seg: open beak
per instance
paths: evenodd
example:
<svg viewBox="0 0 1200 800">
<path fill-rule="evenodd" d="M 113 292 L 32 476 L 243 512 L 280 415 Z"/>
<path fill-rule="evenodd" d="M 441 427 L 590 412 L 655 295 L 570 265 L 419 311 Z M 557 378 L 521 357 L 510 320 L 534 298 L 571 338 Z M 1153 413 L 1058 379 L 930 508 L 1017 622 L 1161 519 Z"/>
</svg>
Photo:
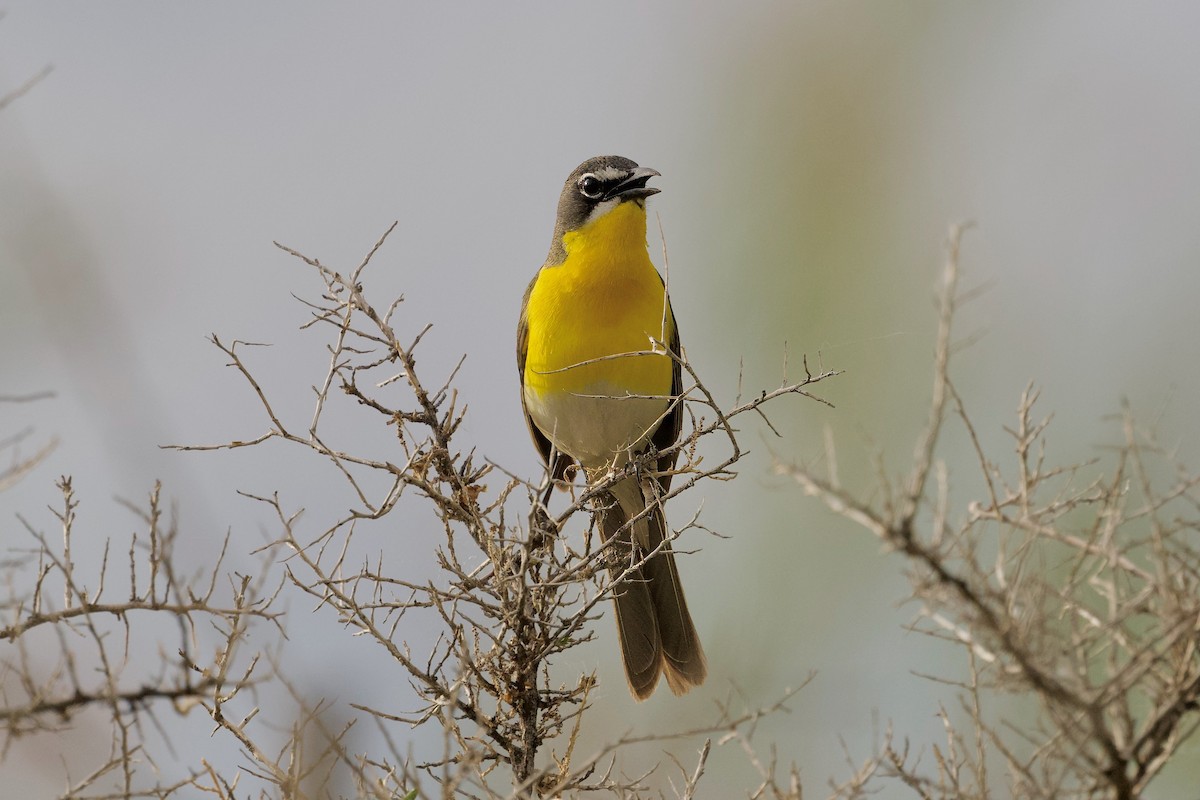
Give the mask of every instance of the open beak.
<svg viewBox="0 0 1200 800">
<path fill-rule="evenodd" d="M 658 171 L 645 167 L 637 167 L 632 170 L 627 177 L 608 191 L 604 196 L 604 200 L 617 198 L 621 200 L 639 199 L 648 197 L 661 191 L 659 188 L 646 186 L 648 179 L 662 175 Z"/>
</svg>

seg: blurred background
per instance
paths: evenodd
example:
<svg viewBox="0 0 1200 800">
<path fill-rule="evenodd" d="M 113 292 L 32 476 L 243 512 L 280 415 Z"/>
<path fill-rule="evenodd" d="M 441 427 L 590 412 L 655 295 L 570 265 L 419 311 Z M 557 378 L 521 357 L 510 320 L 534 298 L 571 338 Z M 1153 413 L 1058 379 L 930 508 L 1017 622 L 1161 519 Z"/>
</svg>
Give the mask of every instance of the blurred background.
<svg viewBox="0 0 1200 800">
<path fill-rule="evenodd" d="M 321 287 L 311 270 L 273 247 L 276 240 L 342 270 L 356 265 L 394 219 L 400 224 L 364 277 L 378 304 L 405 295 L 398 328 L 409 335 L 432 322 L 419 363 L 431 383 L 467 354 L 457 385 L 471 412 L 462 440 L 521 475 L 539 472 L 520 412 L 512 343 L 521 293 L 547 251 L 561 181 L 586 156 L 616 152 L 663 172 L 650 210 L 662 221 L 673 299 L 688 357 L 723 401 L 779 385 L 786 352 L 794 378 L 802 354 L 846 373 L 817 388 L 836 408 L 798 400 L 777 404 L 772 417 L 782 436 L 747 421 L 741 479 L 681 497 L 671 516 L 680 525 L 703 503 L 703 522 L 729 538 L 697 539 L 681 570 L 710 662 L 709 684 L 681 701 L 663 691 L 641 706 L 627 697 L 609 616 L 563 676 L 598 668 L 601 686 L 589 741 L 703 723 L 733 687 L 749 706 L 767 705 L 814 672 L 815 680 L 755 736 L 799 767 L 812 796 L 870 754 L 887 723 L 916 749 L 941 741 L 938 704 L 955 705 L 951 690 L 916 673 L 960 674 L 961 654 L 902 628 L 914 617 L 900 560 L 771 474 L 772 457 L 814 463 L 831 428 L 844 483 L 870 490 L 876 451 L 890 471 L 904 469 L 927 412 L 934 322 L 933 291 L 949 224 L 973 219 L 961 251 L 965 286 L 982 291 L 959 315 L 959 335 L 979 337 L 956 361 L 957 382 L 988 450 L 1000 460 L 1021 390 L 1032 380 L 1041 388 L 1052 462 L 1070 464 L 1104 454 L 1123 398 L 1194 466 L 1198 455 L 1194 408 L 1200 399 L 1200 146 L 1200 7 L 1194 4 L 805 2 L 406 5 L 14 2 L 0 21 L 0 96 L 52 64 L 49 77 L 0 112 L 0 394 L 57 393 L 41 403 L 1 406 L 0 436 L 34 426 L 33 445 L 58 437 L 57 451 L 16 489 L 0 496 L 0 537 L 6 548 L 30 544 L 16 515 L 53 532 L 54 477 L 73 474 L 81 503 L 78 537 L 123 537 L 140 525 L 114 498 L 143 499 L 158 478 L 176 504 L 188 554 L 209 559 L 229 531 L 240 566 L 272 533 L 269 517 L 235 491 L 281 492 L 321 523 L 344 509 L 345 497 L 322 497 L 331 468 L 282 448 L 188 455 L 158 448 L 259 436 L 267 426 L 253 396 L 205 336 L 273 343 L 251 358 L 286 418 L 305 428 L 326 359 L 292 293 L 315 298 Z M 407 684 L 391 664 L 302 601 L 291 606 L 288 672 L 314 697 L 407 710 Z M 5 783 L 37 796 L 61 790 L 63 751 L 79 773 L 108 743 L 81 736 L 20 744 L 0 769 Z M 393 519 L 370 534 L 399 570 L 426 561 L 430 538 Z M 705 797 L 737 796 L 756 782 L 743 754 L 728 747 L 713 754 Z M 189 762 L 239 759 L 193 712 L 173 743 Z M 962 436 L 948 436 L 944 452 L 960 502 L 979 487 L 977 466 Z M 1152 795 L 1177 798 L 1200 778 L 1195 743 Z M 639 751 L 627 766 L 693 759 L 698 740 Z M 392 442 L 373 414 L 349 417 L 347 440 Z M 352 747 L 372 746 L 365 725 Z"/>
</svg>

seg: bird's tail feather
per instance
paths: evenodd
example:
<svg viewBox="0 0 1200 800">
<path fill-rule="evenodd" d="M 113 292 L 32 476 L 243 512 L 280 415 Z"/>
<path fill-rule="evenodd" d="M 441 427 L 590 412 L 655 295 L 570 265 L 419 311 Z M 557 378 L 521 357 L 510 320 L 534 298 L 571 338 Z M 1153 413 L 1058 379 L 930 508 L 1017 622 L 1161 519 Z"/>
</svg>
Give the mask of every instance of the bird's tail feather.
<svg viewBox="0 0 1200 800">
<path fill-rule="evenodd" d="M 674 694 L 680 695 L 703 682 L 707 673 L 705 656 L 688 609 L 670 543 L 666 541 L 666 528 L 661 505 L 655 504 L 645 516 L 631 525 L 627 523 L 645 508 L 645 502 L 636 478 L 630 477 L 613 488 L 613 501 L 600 511 L 600 530 L 605 543 L 613 539 L 610 573 L 614 579 L 623 576 L 613 588 L 619 638 L 627 677 L 631 691 L 639 701 L 651 695 L 661 673 L 665 673 L 668 685 Z"/>
</svg>

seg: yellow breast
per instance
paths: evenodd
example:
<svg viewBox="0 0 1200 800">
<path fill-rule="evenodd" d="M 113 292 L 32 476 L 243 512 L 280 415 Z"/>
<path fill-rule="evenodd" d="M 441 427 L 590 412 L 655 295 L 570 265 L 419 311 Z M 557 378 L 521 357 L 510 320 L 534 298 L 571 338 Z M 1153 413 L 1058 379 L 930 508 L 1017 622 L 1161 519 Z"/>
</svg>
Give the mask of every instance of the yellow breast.
<svg viewBox="0 0 1200 800">
<path fill-rule="evenodd" d="M 667 354 L 641 354 L 653 348 L 653 339 L 667 346 L 674 327 L 662 282 L 646 251 L 646 213 L 639 203 L 625 202 L 582 228 L 565 234 L 563 242 L 568 256 L 561 265 L 543 267 L 530 294 L 527 307 L 528 341 L 524 378 L 527 393 L 630 394 L 666 396 L 671 391 L 672 363 Z"/>
</svg>

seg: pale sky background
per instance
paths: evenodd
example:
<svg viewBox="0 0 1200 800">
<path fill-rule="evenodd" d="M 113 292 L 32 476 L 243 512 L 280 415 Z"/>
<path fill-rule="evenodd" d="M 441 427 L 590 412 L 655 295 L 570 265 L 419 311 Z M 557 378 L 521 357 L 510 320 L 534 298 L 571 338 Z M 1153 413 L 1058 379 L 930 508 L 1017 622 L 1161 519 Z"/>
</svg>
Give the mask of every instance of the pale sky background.
<svg viewBox="0 0 1200 800">
<path fill-rule="evenodd" d="M 566 671 L 600 669 L 594 743 L 625 731 L 698 725 L 735 684 L 753 706 L 767 704 L 815 670 L 817 678 L 756 740 L 799 765 L 812 797 L 845 773 L 839 737 L 856 761 L 867 757 L 884 721 L 919 748 L 938 741 L 937 703 L 954 704 L 950 692 L 913 674 L 960 668 L 959 654 L 901 629 L 912 617 L 901 562 L 770 475 L 770 450 L 791 461 L 817 458 L 826 424 L 837 433 L 845 481 L 870 487 L 869 449 L 883 447 L 891 470 L 904 465 L 926 412 L 934 318 L 930 294 L 949 223 L 975 220 L 962 248 L 967 285 L 988 287 L 960 317 L 960 332 L 983 335 L 958 361 L 958 383 L 985 441 L 999 457 L 1020 391 L 1031 379 L 1041 387 L 1052 459 L 1066 464 L 1092 457 L 1118 433 L 1106 418 L 1126 397 L 1196 464 L 1195 408 L 1200 398 L 1200 146 L 1200 7 L 1194 4 L 789 2 L 544 4 L 72 3 L 6 2 L 0 25 L 0 96 L 51 63 L 53 74 L 0 114 L 0 395 L 55 390 L 55 400 L 2 408 L 1 436 L 35 425 L 34 442 L 61 440 L 52 457 L 0 502 L 0 536 L 6 547 L 28 545 L 14 514 L 53 531 L 54 477 L 71 473 L 81 501 L 80 526 L 95 543 L 138 527 L 113 497 L 143 498 L 157 478 L 177 503 L 189 553 L 206 558 L 229 530 L 241 558 L 272 532 L 262 511 L 234 493 L 282 491 L 322 520 L 339 512 L 340 494 L 323 505 L 327 466 L 279 447 L 225 454 L 178 454 L 157 446 L 250 438 L 266 429 L 250 394 L 205 336 L 276 343 L 253 359 L 287 415 L 304 421 L 325 359 L 293 294 L 316 296 L 315 275 L 272 245 L 274 239 L 341 269 L 355 265 L 394 219 L 400 225 L 365 276 L 377 302 L 406 295 L 400 328 L 411 333 L 432 322 L 420 366 L 439 376 L 467 353 L 457 387 L 472 411 L 462 436 L 483 455 L 532 477 L 538 464 L 520 415 L 512 346 L 521 292 L 547 250 L 561 180 L 586 156 L 616 152 L 663 172 L 651 209 L 660 216 L 670 256 L 672 297 L 689 357 L 722 399 L 733 399 L 741 358 L 748 392 L 776 385 L 786 348 L 847 372 L 819 389 L 837 408 L 797 401 L 779 404 L 773 417 L 784 438 L 747 423 L 741 480 L 687 496 L 671 514 L 679 525 L 703 502 L 706 523 L 730 538 L 700 540 L 681 568 L 711 667 L 708 685 L 681 701 L 663 691 L 642 706 L 627 698 L 609 617 Z M 408 707 L 400 672 L 296 597 L 288 667 L 314 697 Z M 41 796 L 59 789 L 58 742 L 21 744 L 0 767 L 0 781 Z M 741 754 L 728 747 L 714 755 L 706 797 L 738 796 L 755 781 Z M 237 752 L 194 717 L 181 722 L 184 752 L 233 763 Z M 377 542 L 400 565 L 425 543 L 394 519 Z M 975 485 L 961 437 L 947 455 L 959 489 Z M 1157 784 L 1150 797 L 1175 798 L 1194 770 Z M 390 438 L 368 413 L 348 436 Z M 74 769 L 83 773 L 90 753 L 77 739 Z M 686 761 L 700 744 L 694 740 L 673 748 Z"/>
</svg>

